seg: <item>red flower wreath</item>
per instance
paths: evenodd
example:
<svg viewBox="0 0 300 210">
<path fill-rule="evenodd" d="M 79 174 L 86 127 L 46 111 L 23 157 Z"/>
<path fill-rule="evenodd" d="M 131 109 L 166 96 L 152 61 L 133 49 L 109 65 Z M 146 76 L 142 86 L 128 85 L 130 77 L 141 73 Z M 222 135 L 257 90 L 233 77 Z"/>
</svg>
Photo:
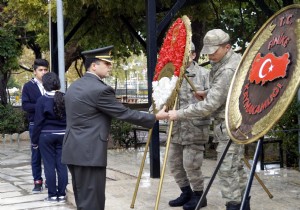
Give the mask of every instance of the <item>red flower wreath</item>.
<svg viewBox="0 0 300 210">
<path fill-rule="evenodd" d="M 152 94 L 154 111 L 156 112 L 161 109 L 164 104 L 169 108 L 173 107 L 176 97 L 177 91 L 180 87 L 181 82 L 183 73 L 186 67 L 190 50 L 191 36 L 191 26 L 189 18 L 186 16 L 181 17 L 183 18 L 178 18 L 172 25 L 169 29 L 164 40 L 164 42 L 160 50 L 153 80 L 152 85 L 153 92 Z"/>
<path fill-rule="evenodd" d="M 157 81 L 161 71 L 166 64 L 171 62 L 174 66 L 175 68 L 174 75 L 178 77 L 179 77 L 180 73 L 180 69 L 183 64 L 183 60 L 185 49 L 186 40 L 187 34 L 186 27 L 182 19 L 178 18 L 170 28 L 164 40 L 164 42 L 160 50 L 158 59 L 157 64 L 155 70 L 155 74 L 153 80 L 153 81 Z"/>
</svg>

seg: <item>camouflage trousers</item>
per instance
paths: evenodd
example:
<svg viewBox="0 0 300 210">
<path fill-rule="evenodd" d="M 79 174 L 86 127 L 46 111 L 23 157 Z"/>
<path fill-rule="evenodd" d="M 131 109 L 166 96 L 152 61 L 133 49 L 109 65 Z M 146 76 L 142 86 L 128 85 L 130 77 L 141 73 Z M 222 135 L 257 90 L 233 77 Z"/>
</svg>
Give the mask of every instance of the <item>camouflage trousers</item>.
<svg viewBox="0 0 300 210">
<path fill-rule="evenodd" d="M 203 145 L 189 144 L 191 145 L 184 145 L 173 143 L 171 143 L 169 149 L 169 164 L 170 170 L 176 182 L 180 188 L 190 185 L 194 191 L 202 191 L 204 187 L 204 180 L 201 169 L 203 161 L 203 157 L 204 147 Z"/>
<path fill-rule="evenodd" d="M 243 196 L 247 182 L 247 175 L 244 169 L 243 159 L 244 155 L 244 145 L 240 145 L 232 142 L 218 172 L 219 179 L 222 196 L 227 201 L 236 201 L 240 202 Z M 221 156 L 228 142 L 229 138 L 226 131 L 225 127 L 217 125 L 214 130 L 216 135 L 220 137 L 221 133 L 223 138 L 218 138 L 218 145 L 217 149 L 218 155 L 218 161 Z"/>
</svg>

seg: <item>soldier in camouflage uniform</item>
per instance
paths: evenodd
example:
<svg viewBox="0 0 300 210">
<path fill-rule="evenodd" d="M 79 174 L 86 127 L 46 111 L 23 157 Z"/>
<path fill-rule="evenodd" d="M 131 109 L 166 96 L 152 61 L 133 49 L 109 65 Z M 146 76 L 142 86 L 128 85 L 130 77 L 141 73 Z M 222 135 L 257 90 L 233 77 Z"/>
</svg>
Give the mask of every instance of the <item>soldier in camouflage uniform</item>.
<svg viewBox="0 0 300 210">
<path fill-rule="evenodd" d="M 171 173 L 182 192 L 180 196 L 174 200 L 169 201 L 169 205 L 173 207 L 182 205 L 184 210 L 194 210 L 203 192 L 204 184 L 204 177 L 203 179 L 201 168 L 203 160 L 204 144 L 207 143 L 209 136 L 209 130 L 210 118 L 208 117 L 202 118 L 196 118 L 175 122 L 173 123 L 172 138 L 169 150 L 169 161 Z M 197 90 L 205 90 L 209 88 L 209 84 L 208 80 L 209 76 L 209 70 L 199 66 L 193 59 L 196 57 L 195 47 L 192 42 L 189 65 L 186 71 L 186 75 L 194 85 Z M 184 78 L 178 96 L 178 107 L 182 108 L 186 107 L 190 104 L 195 103 L 198 101 L 195 97 L 190 85 L 188 83 Z M 206 199 L 202 206 L 203 207 L 207 205 Z"/>
<path fill-rule="evenodd" d="M 214 132 L 215 138 L 218 142 L 218 157 L 220 157 L 229 139 L 226 129 L 225 122 L 225 108 L 227 96 L 233 75 L 241 59 L 240 55 L 235 53 L 231 48 L 229 35 L 220 29 L 213 29 L 215 30 L 208 31 L 203 40 L 204 46 L 201 52 L 203 54 L 208 54 L 209 59 L 212 66 L 210 73 L 210 89 L 207 91 L 197 91 L 197 95 L 205 100 L 192 104 L 186 108 L 175 111 L 169 111 L 169 120 L 180 120 L 193 117 L 204 117 L 210 115 L 214 118 Z M 240 205 L 244 191 L 246 186 L 247 178 L 242 161 L 244 150 L 243 145 L 232 143 L 219 170 L 220 185 L 222 196 L 226 201 L 226 210 L 236 210 L 240 209 Z M 246 199 L 246 210 L 250 210 L 250 197 Z"/>
</svg>

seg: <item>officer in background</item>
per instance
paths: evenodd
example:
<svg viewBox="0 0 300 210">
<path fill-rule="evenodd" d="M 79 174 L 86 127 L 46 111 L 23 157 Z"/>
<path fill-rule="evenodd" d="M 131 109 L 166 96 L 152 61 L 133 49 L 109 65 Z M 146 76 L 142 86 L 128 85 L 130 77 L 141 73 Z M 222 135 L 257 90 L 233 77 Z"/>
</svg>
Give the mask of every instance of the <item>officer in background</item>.
<svg viewBox="0 0 300 210">
<path fill-rule="evenodd" d="M 225 122 L 225 109 L 228 92 L 234 73 L 241 59 L 240 55 L 234 52 L 231 48 L 229 35 L 220 29 L 214 29 L 207 32 L 203 40 L 204 45 L 201 54 L 207 54 L 212 66 L 210 73 L 210 89 L 207 91 L 197 91 L 196 94 L 204 100 L 179 110 L 169 111 L 169 120 L 180 120 L 195 117 L 204 117 L 210 115 L 214 118 L 214 139 L 218 141 L 218 145 L 217 150 L 219 159 L 230 138 L 227 132 Z M 232 143 L 220 167 L 219 172 L 220 185 L 222 196 L 226 201 L 226 210 L 239 210 L 246 185 L 247 179 L 242 160 L 244 152 L 244 146 Z M 250 196 L 246 200 L 246 206 L 245 210 L 250 210 Z"/>
<path fill-rule="evenodd" d="M 202 174 L 201 168 L 203 160 L 205 145 L 208 141 L 209 137 L 209 133 L 210 117 L 208 116 L 204 118 L 197 117 L 192 119 L 187 119 L 180 121 L 175 121 L 173 125 L 174 125 L 172 132 L 172 137 L 169 150 L 169 158 L 170 170 L 177 184 L 180 188 L 182 192 L 179 197 L 169 202 L 170 207 L 183 206 L 183 210 L 194 210 L 202 195 L 204 187 L 204 178 Z M 196 89 L 203 91 L 209 88 L 209 70 L 198 65 L 194 60 L 196 56 L 195 47 L 193 43 L 191 43 L 191 51 L 189 57 L 188 67 L 185 74 L 194 85 Z M 199 101 L 195 98 L 194 93 L 186 79 L 183 79 L 181 87 L 178 96 L 178 108 L 184 108 L 191 104 L 197 103 Z M 207 206 L 207 201 L 205 197 L 205 201 L 203 202 L 201 207 Z"/>
</svg>

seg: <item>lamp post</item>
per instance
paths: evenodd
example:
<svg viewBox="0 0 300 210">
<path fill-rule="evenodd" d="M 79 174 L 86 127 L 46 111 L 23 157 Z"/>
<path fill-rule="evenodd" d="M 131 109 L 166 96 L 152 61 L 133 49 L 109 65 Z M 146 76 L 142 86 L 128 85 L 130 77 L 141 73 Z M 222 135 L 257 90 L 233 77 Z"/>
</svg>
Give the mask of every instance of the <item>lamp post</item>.
<svg viewBox="0 0 300 210">
<path fill-rule="evenodd" d="M 298 130 L 298 148 L 300 154 L 300 130 Z M 297 96 L 297 100 L 299 104 L 300 101 L 300 89 L 298 89 Z M 298 124 L 300 124 L 300 114 L 298 114 Z M 300 168 L 300 157 L 299 159 L 298 162 L 299 160 L 298 164 L 299 170 Z"/>
<path fill-rule="evenodd" d="M 128 80 L 127 76 L 127 72 L 129 68 L 128 66 L 124 66 L 125 76 L 125 88 L 126 102 L 128 101 L 128 96 L 127 89 L 128 91 L 127 82 L 127 78 Z"/>
<path fill-rule="evenodd" d="M 62 0 L 58 0 L 57 3 L 57 28 L 58 46 L 58 62 L 59 72 L 59 76 L 61 87 L 61 91 L 64 92 L 65 92 L 66 88 L 65 83 L 65 70 L 64 51 L 64 35 L 63 16 L 63 5 Z"/>
<path fill-rule="evenodd" d="M 135 71 L 136 75 L 136 99 L 138 102 L 138 97 L 139 93 L 138 95 L 139 91 L 139 70 L 142 65 L 141 61 L 138 61 L 135 63 L 138 69 L 138 70 Z"/>
<path fill-rule="evenodd" d="M 136 73 L 136 97 L 137 99 L 135 100 L 138 100 L 139 84 L 139 76 L 137 71 Z"/>
<path fill-rule="evenodd" d="M 128 95 L 127 90 L 128 92 L 128 87 L 127 74 L 127 69 L 125 72 L 126 85 L 125 89 L 126 87 L 126 103 L 128 100 Z"/>
</svg>

